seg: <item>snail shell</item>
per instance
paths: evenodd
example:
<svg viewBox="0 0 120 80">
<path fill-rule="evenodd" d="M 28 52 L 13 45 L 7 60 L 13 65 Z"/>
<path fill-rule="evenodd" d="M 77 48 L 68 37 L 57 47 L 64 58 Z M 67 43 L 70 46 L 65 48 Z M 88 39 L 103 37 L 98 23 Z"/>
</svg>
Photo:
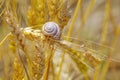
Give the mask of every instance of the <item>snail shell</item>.
<svg viewBox="0 0 120 80">
<path fill-rule="evenodd" d="M 58 24 L 54 22 L 47 22 L 43 25 L 42 30 L 43 34 L 47 36 L 49 36 L 55 39 L 59 39 L 60 37 L 61 31 L 60 33 L 60 28 Z"/>
</svg>

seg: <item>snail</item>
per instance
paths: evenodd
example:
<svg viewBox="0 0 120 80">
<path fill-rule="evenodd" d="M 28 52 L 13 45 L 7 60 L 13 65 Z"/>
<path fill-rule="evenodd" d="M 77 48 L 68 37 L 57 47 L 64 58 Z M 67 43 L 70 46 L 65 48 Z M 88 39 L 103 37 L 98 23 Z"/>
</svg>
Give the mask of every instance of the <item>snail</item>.
<svg viewBox="0 0 120 80">
<path fill-rule="evenodd" d="M 42 31 L 44 35 L 52 37 L 54 39 L 59 39 L 61 34 L 60 28 L 58 24 L 54 22 L 47 22 L 43 25 L 42 30 Z"/>
</svg>

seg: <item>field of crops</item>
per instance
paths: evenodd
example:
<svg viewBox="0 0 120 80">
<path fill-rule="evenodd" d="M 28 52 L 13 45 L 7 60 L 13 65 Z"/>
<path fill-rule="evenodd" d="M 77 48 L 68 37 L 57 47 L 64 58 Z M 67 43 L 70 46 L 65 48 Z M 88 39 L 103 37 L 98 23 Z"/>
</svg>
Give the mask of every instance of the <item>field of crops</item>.
<svg viewBox="0 0 120 80">
<path fill-rule="evenodd" d="M 120 22 L 120 0 L 0 0 L 0 80 L 120 80 Z"/>
</svg>

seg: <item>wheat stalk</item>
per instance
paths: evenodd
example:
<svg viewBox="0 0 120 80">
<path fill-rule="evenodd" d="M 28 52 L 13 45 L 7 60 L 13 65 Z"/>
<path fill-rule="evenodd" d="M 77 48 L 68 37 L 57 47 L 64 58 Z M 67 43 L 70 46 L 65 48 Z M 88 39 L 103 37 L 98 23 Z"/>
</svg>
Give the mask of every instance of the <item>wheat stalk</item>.
<svg viewBox="0 0 120 80">
<path fill-rule="evenodd" d="M 22 34 L 22 30 L 20 29 L 18 24 L 17 23 L 16 21 L 15 23 L 16 20 L 12 13 L 11 11 L 10 13 L 9 9 L 5 14 L 5 17 L 7 22 L 13 30 L 12 29 L 12 34 L 15 36 L 17 44 L 17 48 L 18 47 L 24 51 L 26 53 L 27 57 L 28 58 L 29 58 L 29 57 L 26 51 L 25 43 L 25 39 L 23 35 Z M 30 59 L 27 59 L 28 61 L 28 66 L 30 63 Z M 25 73 L 28 75 L 28 72 Z M 24 65 L 24 64 L 23 63 L 23 65 Z M 30 67 L 30 66 L 29 65 L 29 67 Z M 26 69 L 26 71 L 27 71 L 27 70 Z M 29 79 L 29 76 L 28 77 Z"/>
</svg>

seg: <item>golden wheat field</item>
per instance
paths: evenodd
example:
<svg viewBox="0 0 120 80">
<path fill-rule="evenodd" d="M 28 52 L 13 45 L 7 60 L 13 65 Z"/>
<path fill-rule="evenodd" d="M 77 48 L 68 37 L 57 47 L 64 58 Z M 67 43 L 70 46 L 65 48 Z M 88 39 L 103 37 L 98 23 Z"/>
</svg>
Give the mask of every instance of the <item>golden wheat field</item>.
<svg viewBox="0 0 120 80">
<path fill-rule="evenodd" d="M 0 0 L 0 80 L 120 80 L 120 22 L 120 0 Z"/>
</svg>

